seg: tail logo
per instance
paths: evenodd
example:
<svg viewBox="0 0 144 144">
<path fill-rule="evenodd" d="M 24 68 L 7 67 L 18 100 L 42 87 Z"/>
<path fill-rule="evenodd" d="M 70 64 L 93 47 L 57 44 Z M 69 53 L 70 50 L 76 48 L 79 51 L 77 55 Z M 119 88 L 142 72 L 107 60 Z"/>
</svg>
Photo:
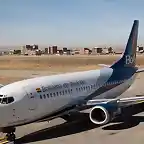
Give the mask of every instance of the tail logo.
<svg viewBox="0 0 144 144">
<path fill-rule="evenodd" d="M 133 64 L 135 60 L 135 56 L 127 55 L 125 57 L 125 64 L 128 65 Z"/>
</svg>

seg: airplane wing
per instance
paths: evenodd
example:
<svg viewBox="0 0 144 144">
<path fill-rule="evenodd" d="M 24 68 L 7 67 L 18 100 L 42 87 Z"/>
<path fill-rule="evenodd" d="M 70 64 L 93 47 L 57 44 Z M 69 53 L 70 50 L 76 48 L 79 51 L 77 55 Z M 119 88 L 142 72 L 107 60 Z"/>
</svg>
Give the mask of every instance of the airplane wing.
<svg viewBox="0 0 144 144">
<path fill-rule="evenodd" d="M 144 101 L 144 96 L 139 96 L 141 97 L 131 97 L 127 98 L 115 99 L 101 99 L 89 100 L 87 103 L 88 106 L 92 106 L 99 105 L 103 104 L 112 103 L 118 104 L 119 107 L 125 107 L 136 104 L 143 103 Z"/>
<path fill-rule="evenodd" d="M 71 108 L 67 109 L 67 108 L 62 110 L 62 111 L 55 115 L 51 117 L 47 117 L 36 122 L 40 123 L 39 122 L 49 121 L 53 119 L 58 117 L 62 117 L 63 119 L 63 116 L 68 114 L 70 113 L 77 112 L 87 109 L 92 108 L 96 106 L 105 105 L 110 104 L 118 106 L 120 108 L 129 107 L 127 106 L 143 103 L 144 101 L 144 96 L 140 96 L 138 97 L 131 97 L 127 98 L 115 99 L 100 99 L 90 100 L 86 102 L 86 103 L 79 106 L 72 106 Z"/>
</svg>

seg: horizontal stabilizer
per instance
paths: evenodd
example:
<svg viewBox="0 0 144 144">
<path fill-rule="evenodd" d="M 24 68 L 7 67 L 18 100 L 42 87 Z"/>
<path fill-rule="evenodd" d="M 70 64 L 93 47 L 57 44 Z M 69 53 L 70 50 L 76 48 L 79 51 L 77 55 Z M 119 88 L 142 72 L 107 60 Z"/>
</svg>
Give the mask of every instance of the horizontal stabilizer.
<svg viewBox="0 0 144 144">
<path fill-rule="evenodd" d="M 102 64 L 98 64 L 99 66 L 106 67 L 110 67 L 111 65 Z"/>
<path fill-rule="evenodd" d="M 144 72 L 144 68 L 140 68 L 142 69 L 139 69 L 135 72 L 137 73 Z"/>
</svg>

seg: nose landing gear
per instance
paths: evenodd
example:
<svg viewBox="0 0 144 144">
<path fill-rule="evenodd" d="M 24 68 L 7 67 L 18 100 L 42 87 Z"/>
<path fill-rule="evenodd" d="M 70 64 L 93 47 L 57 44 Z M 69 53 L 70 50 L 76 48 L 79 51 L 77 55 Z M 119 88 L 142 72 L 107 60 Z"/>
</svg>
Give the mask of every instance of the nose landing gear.
<svg viewBox="0 0 144 144">
<path fill-rule="evenodd" d="M 16 137 L 14 132 L 10 132 L 12 133 L 7 133 L 5 138 L 6 138 L 7 141 L 11 141 L 15 142 Z"/>
<path fill-rule="evenodd" d="M 16 138 L 15 134 L 16 128 L 10 127 L 12 128 L 8 127 L 10 128 L 3 128 L 2 131 L 4 133 L 6 133 L 6 135 L 4 139 L 7 141 L 11 142 L 15 142 Z"/>
</svg>

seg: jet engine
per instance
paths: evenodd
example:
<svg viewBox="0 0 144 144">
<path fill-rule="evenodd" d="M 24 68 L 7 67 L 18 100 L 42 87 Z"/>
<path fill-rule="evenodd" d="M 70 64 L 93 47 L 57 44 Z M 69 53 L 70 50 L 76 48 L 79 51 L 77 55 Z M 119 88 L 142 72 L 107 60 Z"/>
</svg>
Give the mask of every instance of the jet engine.
<svg viewBox="0 0 144 144">
<path fill-rule="evenodd" d="M 119 116 L 117 115 L 121 113 L 121 112 L 120 108 L 118 108 L 115 106 L 110 107 L 108 106 L 96 106 L 92 108 L 89 114 L 90 119 L 94 124 L 103 125 L 108 123 L 113 120 L 116 116 Z"/>
</svg>

